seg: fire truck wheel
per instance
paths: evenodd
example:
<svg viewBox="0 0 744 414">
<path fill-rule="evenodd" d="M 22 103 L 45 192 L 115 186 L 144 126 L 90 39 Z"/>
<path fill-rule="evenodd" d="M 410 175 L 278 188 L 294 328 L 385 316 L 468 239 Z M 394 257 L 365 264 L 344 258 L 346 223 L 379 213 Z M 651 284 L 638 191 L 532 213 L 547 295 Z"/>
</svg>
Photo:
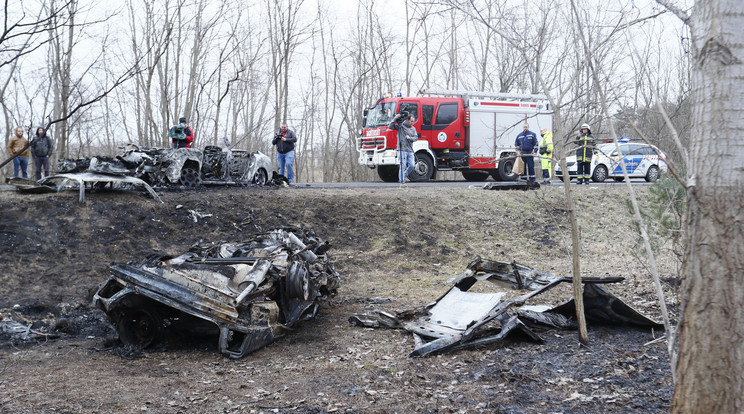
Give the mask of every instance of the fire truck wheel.
<svg viewBox="0 0 744 414">
<path fill-rule="evenodd" d="M 377 168 L 378 175 L 383 182 L 398 182 L 398 167 L 394 165 L 393 166 L 387 165 L 379 166 Z"/>
<path fill-rule="evenodd" d="M 465 180 L 470 181 L 486 181 L 489 176 L 488 171 L 480 170 L 462 170 L 461 173 Z"/>
<path fill-rule="evenodd" d="M 497 173 L 498 181 L 514 181 L 518 178 L 517 174 L 512 173 L 512 169 L 514 165 L 514 158 L 508 158 L 506 157 L 499 160 L 498 168 Z"/>
<path fill-rule="evenodd" d="M 415 162 L 414 167 L 408 177 L 413 181 L 428 181 L 433 176 L 434 172 L 434 164 L 432 159 L 426 154 L 421 152 L 415 154 Z"/>
</svg>

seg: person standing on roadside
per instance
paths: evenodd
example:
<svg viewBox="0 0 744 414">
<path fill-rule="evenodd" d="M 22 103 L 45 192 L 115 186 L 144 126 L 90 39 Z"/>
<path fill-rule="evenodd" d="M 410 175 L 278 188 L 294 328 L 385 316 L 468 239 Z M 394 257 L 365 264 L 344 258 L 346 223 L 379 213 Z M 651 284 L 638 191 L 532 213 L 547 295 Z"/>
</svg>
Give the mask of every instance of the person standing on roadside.
<svg viewBox="0 0 744 414">
<path fill-rule="evenodd" d="M 297 138 L 294 132 L 288 128 L 287 122 L 283 122 L 280 127 L 272 142 L 272 144 L 277 146 L 277 153 L 278 171 L 280 175 L 285 175 L 285 166 L 286 168 L 286 176 L 289 184 L 294 183 L 294 179 L 293 162 L 295 153 L 294 149 Z"/>
<path fill-rule="evenodd" d="M 579 146 L 576 151 L 577 171 L 577 184 L 589 184 L 591 169 L 591 161 L 596 147 L 596 143 L 588 124 L 585 123 L 581 125 L 580 133 L 574 143 Z"/>
<path fill-rule="evenodd" d="M 529 124 L 525 123 L 523 126 L 523 130 L 517 137 L 515 141 L 515 146 L 520 153 L 525 166 L 525 171 L 527 174 L 527 181 L 529 186 L 534 188 L 539 186 L 535 177 L 534 160 L 533 156 L 538 147 L 538 142 L 535 133 L 529 130 Z"/>
<path fill-rule="evenodd" d="M 192 144 L 194 140 L 194 133 L 192 128 L 188 125 L 187 120 L 184 116 L 179 119 L 179 123 L 184 125 L 184 132 L 186 135 L 185 142 L 186 140 L 186 148 L 191 148 Z"/>
<path fill-rule="evenodd" d="M 539 152 L 541 160 L 541 166 L 543 173 L 543 180 L 542 184 L 550 184 L 552 177 L 552 159 L 554 147 L 553 140 L 553 133 L 548 131 L 546 128 L 541 128 L 541 134 L 542 138 L 539 149 Z"/>
<path fill-rule="evenodd" d="M 397 131 L 397 145 L 399 156 L 399 182 L 402 187 L 404 185 L 408 176 L 414 167 L 414 155 L 412 147 L 412 143 L 418 140 L 418 133 L 413 125 L 416 119 L 415 115 L 410 115 L 406 112 L 397 114 L 387 127 Z"/>
<path fill-rule="evenodd" d="M 51 138 L 47 134 L 43 127 L 39 126 L 30 146 L 31 152 L 34 158 L 35 168 L 35 176 L 37 181 L 41 179 L 41 171 L 43 166 L 44 172 L 44 178 L 50 175 L 50 162 L 49 158 L 53 152 L 53 146 Z"/>
<path fill-rule="evenodd" d="M 23 136 L 23 130 L 20 126 L 15 129 L 15 135 L 9 139 L 7 148 L 10 156 L 18 154 L 13 160 L 13 168 L 14 170 L 13 177 L 18 179 L 19 173 L 19 169 L 22 174 L 22 178 L 28 178 L 27 172 L 28 158 L 29 151 L 27 147 L 28 141 Z"/>
</svg>

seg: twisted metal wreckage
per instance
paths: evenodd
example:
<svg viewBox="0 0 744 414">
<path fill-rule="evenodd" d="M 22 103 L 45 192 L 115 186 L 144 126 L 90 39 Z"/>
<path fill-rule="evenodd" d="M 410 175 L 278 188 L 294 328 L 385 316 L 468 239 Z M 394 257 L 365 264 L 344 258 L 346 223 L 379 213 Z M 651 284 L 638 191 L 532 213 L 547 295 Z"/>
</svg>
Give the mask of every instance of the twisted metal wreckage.
<svg viewBox="0 0 744 414">
<path fill-rule="evenodd" d="M 521 332 L 534 341 L 543 342 L 534 329 L 576 329 L 575 308 L 573 299 L 555 308 L 522 306 L 530 299 L 564 282 L 571 282 L 571 277 L 560 277 L 519 264 L 494 261 L 478 258 L 468 265 L 465 272 L 447 283 L 455 285 L 434 302 L 422 307 L 393 314 L 376 309 L 372 314 L 353 315 L 348 319 L 352 325 L 403 329 L 414 334 L 415 348 L 408 356 L 424 356 L 499 342 L 512 332 Z M 599 324 L 627 324 L 658 328 L 663 326 L 636 311 L 599 285 L 619 282 L 625 279 L 620 277 L 608 278 L 584 277 L 583 299 L 587 321 Z M 530 292 L 509 298 L 506 291 L 494 291 L 493 286 L 505 284 L 507 289 L 516 289 Z"/>
<path fill-rule="evenodd" d="M 320 303 L 336 295 L 340 278 L 325 254 L 331 245 L 309 233 L 299 235 L 279 228 L 244 242 L 219 244 L 207 247 L 196 247 L 177 257 L 156 257 L 139 263 L 110 266 L 111 277 L 99 288 L 93 299 L 94 305 L 101 309 L 115 326 L 123 343 L 138 348 L 145 348 L 161 342 L 169 330 L 201 335 L 208 334 L 219 335 L 219 350 L 230 358 L 239 358 L 274 341 L 299 322 L 315 317 Z"/>
<path fill-rule="evenodd" d="M 8 181 L 21 191 L 30 193 L 51 192 L 58 192 L 66 188 L 78 188 L 80 193 L 79 201 L 83 203 L 85 188 L 144 188 L 155 200 L 161 200 L 152 187 L 176 187 L 192 188 L 201 185 L 253 185 L 280 184 L 285 178 L 273 172 L 273 166 L 269 157 L 262 153 L 231 149 L 226 139 L 227 147 L 207 146 L 202 150 L 191 148 L 165 148 L 141 147 L 131 144 L 121 148 L 123 152 L 115 157 L 97 157 L 77 159 L 61 159 L 57 161 L 56 173 L 37 181 L 15 178 Z"/>
</svg>

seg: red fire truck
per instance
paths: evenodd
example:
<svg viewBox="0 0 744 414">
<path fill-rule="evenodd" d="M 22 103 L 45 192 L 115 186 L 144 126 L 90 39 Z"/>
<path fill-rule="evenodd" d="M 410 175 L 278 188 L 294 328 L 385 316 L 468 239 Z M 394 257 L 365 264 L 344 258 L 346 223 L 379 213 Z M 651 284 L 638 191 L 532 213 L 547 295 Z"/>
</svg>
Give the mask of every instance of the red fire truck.
<svg viewBox="0 0 744 414">
<path fill-rule="evenodd" d="M 511 181 L 518 177 L 512 173 L 516 152 L 514 144 L 524 122 L 530 123 L 530 130 L 539 135 L 541 127 L 552 131 L 553 119 L 552 111 L 543 95 L 500 94 L 466 91 L 429 90 L 420 92 L 418 97 L 398 97 L 382 98 L 364 112 L 362 136 L 357 139 L 357 148 L 359 152 L 358 164 L 377 169 L 379 177 L 386 182 L 397 181 L 399 164 L 396 131 L 387 128 L 396 113 L 405 112 L 416 115 L 415 127 L 419 134 L 419 140 L 413 143 L 415 166 L 409 177 L 412 181 L 424 181 L 436 178 L 437 171 L 460 171 L 465 179 L 471 181 L 484 181 L 490 174 L 496 181 Z"/>
</svg>

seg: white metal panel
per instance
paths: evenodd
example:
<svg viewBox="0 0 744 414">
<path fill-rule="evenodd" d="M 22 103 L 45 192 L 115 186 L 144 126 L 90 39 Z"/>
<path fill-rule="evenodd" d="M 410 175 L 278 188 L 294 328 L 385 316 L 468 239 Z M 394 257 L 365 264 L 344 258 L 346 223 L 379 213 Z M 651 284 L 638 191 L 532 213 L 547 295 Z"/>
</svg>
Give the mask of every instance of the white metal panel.
<svg viewBox="0 0 744 414">
<path fill-rule="evenodd" d="M 494 134 L 495 112 L 479 112 L 471 112 L 470 117 L 470 157 L 494 157 Z"/>
<path fill-rule="evenodd" d="M 458 330 L 464 330 L 473 322 L 481 319 L 498 304 L 506 293 L 504 292 L 487 293 L 469 292 L 464 292 L 455 287 L 442 298 L 438 301 L 436 305 L 430 309 L 429 321 L 435 324 Z"/>
<path fill-rule="evenodd" d="M 545 104 L 540 102 L 500 101 L 477 99 L 470 99 L 468 103 L 470 114 L 470 157 L 497 157 L 503 151 L 515 151 L 514 143 L 518 134 L 523 131 L 522 126 L 526 120 L 530 126 L 530 130 L 539 135 L 541 127 L 552 131 L 552 113 L 545 112 Z"/>
</svg>

